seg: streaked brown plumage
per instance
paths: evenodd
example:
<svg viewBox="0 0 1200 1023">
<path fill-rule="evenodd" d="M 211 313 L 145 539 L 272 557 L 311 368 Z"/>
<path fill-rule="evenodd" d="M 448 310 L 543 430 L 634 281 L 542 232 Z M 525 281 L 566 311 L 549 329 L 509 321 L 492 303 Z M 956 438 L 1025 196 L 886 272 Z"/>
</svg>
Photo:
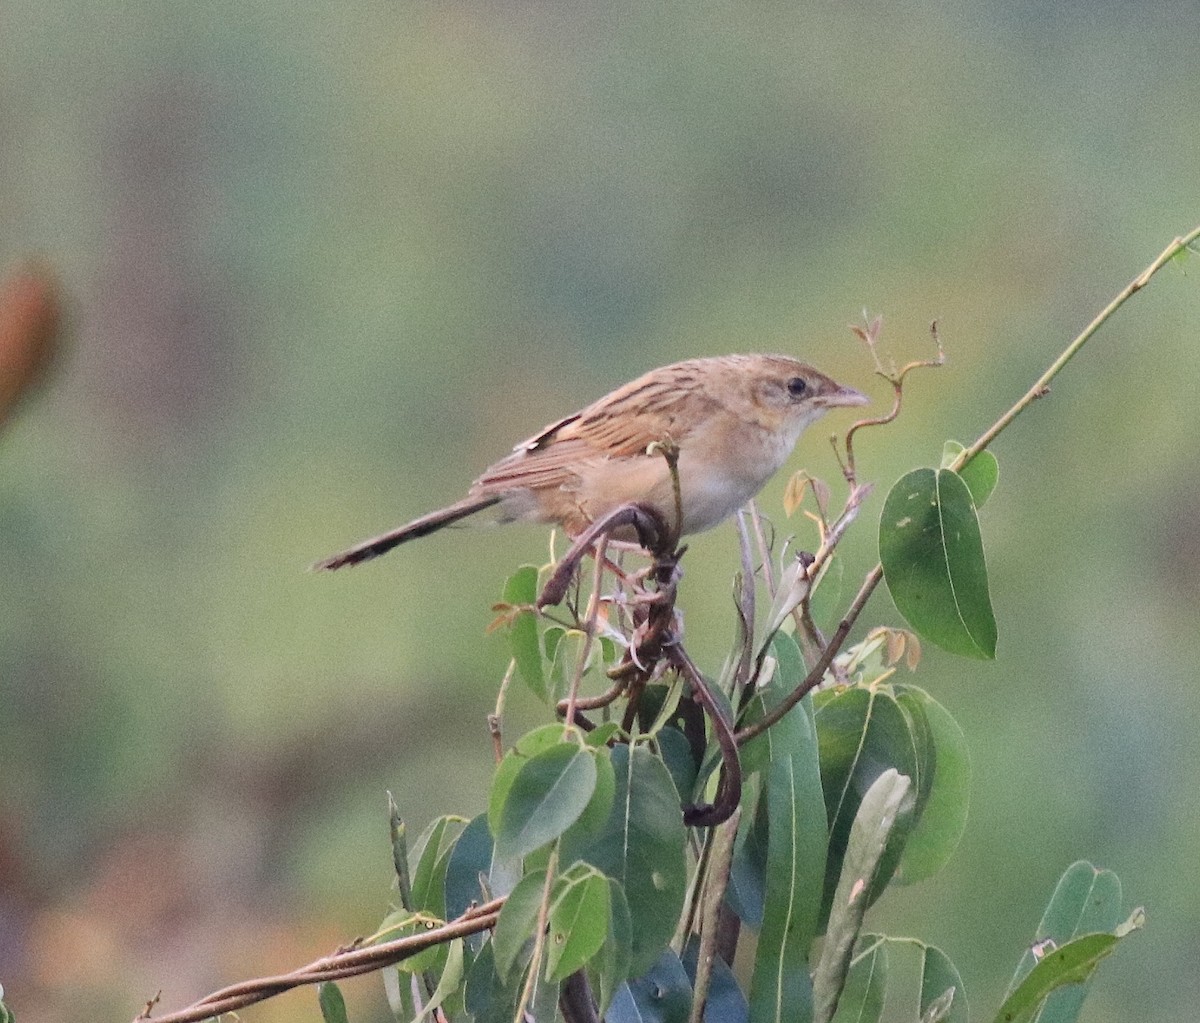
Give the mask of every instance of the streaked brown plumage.
<svg viewBox="0 0 1200 1023">
<path fill-rule="evenodd" d="M 405 542 L 497 505 L 501 519 L 557 523 L 573 536 L 618 506 L 632 502 L 653 506 L 668 523 L 679 519 L 681 536 L 715 526 L 754 496 L 787 458 L 804 428 L 830 408 L 865 404 L 868 399 L 801 362 L 783 355 L 732 355 L 689 360 L 656 369 L 621 387 L 574 414 L 554 422 L 514 448 L 513 453 L 492 465 L 473 483 L 466 498 L 317 563 L 316 569 L 333 569 L 371 559 Z M 656 445 L 667 443 L 677 448 L 681 501 L 678 511 L 668 463 Z"/>
</svg>

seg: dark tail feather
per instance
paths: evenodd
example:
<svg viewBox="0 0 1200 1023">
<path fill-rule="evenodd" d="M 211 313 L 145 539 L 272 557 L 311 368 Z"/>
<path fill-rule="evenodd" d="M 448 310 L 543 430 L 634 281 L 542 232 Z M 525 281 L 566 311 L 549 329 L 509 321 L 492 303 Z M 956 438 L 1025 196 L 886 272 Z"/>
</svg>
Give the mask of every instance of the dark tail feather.
<svg viewBox="0 0 1200 1023">
<path fill-rule="evenodd" d="M 347 550 L 317 562 L 312 566 L 312 570 L 331 570 L 373 559 L 410 540 L 422 537 L 499 502 L 500 496 L 491 495 L 483 497 L 470 497 L 447 507 L 423 516 L 388 532 L 362 542 Z"/>
</svg>

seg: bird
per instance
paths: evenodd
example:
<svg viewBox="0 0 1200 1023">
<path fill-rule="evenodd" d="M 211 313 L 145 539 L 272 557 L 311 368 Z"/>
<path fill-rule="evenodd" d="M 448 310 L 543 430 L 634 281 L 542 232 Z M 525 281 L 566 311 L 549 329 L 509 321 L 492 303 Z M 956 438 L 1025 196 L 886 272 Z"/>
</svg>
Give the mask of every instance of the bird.
<svg viewBox="0 0 1200 1023">
<path fill-rule="evenodd" d="M 686 360 L 652 370 L 581 409 L 542 428 L 482 473 L 462 499 L 315 563 L 314 570 L 333 570 L 373 559 L 410 540 L 420 538 L 492 507 L 500 520 L 556 524 L 573 538 L 622 505 L 637 504 L 651 508 L 681 536 L 702 532 L 723 521 L 754 497 L 788 458 L 804 429 L 832 408 L 866 405 L 867 397 L 789 355 L 735 354 Z M 617 532 L 614 539 L 635 539 Z"/>
</svg>

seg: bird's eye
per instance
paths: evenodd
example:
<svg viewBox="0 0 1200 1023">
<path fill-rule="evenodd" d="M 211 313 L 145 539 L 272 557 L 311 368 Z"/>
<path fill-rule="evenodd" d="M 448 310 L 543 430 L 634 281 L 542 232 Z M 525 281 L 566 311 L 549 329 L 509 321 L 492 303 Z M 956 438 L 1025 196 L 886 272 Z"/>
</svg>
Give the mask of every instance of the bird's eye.
<svg viewBox="0 0 1200 1023">
<path fill-rule="evenodd" d="M 794 398 L 800 398 L 808 391 L 808 383 L 803 377 L 793 377 L 788 381 L 787 388 L 790 395 Z"/>
</svg>

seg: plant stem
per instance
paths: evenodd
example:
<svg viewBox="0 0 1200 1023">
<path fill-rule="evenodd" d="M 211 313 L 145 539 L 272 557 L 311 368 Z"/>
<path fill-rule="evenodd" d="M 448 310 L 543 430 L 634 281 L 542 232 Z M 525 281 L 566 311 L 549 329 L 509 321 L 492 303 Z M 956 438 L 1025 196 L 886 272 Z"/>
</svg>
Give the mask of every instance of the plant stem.
<svg viewBox="0 0 1200 1023">
<path fill-rule="evenodd" d="M 1178 237 L 1119 293 L 1110 302 L 1067 347 L 1018 402 L 1017 402 L 971 445 L 963 450 L 950 466 L 951 470 L 958 471 L 983 450 L 1028 406 L 1044 395 L 1049 384 L 1086 343 L 1127 300 L 1147 285 L 1152 278 L 1163 266 L 1200 237 L 1200 224 L 1185 235 Z"/>
<path fill-rule="evenodd" d="M 1027 407 L 1044 394 L 1049 384 L 1083 346 L 1112 316 L 1131 297 L 1147 285 L 1156 273 L 1173 258 L 1200 238 L 1200 224 L 1183 235 L 1177 237 L 1102 310 L 1067 347 L 1023 396 L 973 443 L 962 451 L 949 468 L 957 472 L 987 446 Z M 820 682 L 833 659 L 840 650 L 870 596 L 883 578 L 882 564 L 876 564 L 865 580 L 853 603 L 831 637 L 821 657 L 802 683 L 769 714 L 757 722 L 737 732 L 735 738 L 739 746 L 760 734 L 781 718 Z"/>
</svg>

